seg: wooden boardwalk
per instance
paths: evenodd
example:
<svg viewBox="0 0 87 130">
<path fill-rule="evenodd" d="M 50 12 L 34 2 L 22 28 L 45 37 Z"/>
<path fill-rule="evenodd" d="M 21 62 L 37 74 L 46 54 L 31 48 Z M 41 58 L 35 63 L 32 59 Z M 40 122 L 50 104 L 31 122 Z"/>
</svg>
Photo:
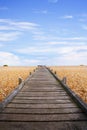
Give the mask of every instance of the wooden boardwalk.
<svg viewBox="0 0 87 130">
<path fill-rule="evenodd" d="M 62 130 L 87 130 L 87 115 L 78 107 L 67 93 L 63 88 L 62 86 L 53 76 L 45 67 L 42 67 L 38 69 L 30 79 L 26 81 L 24 86 L 21 90 L 14 98 L 6 107 L 0 114 L 0 130 Z"/>
</svg>

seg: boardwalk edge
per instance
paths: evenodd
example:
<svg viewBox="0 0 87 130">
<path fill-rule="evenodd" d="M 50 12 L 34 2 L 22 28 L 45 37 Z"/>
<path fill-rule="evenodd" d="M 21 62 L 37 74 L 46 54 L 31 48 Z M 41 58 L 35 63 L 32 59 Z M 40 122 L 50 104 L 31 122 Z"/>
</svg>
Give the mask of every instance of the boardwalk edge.
<svg viewBox="0 0 87 130">
<path fill-rule="evenodd" d="M 60 82 L 60 83 L 68 94 L 69 94 L 76 103 L 83 111 L 84 112 L 87 114 L 87 104 L 74 92 L 68 87 L 69 86 L 65 84 L 51 71 L 47 66 L 48 71 L 52 74 L 55 79 Z"/>
<path fill-rule="evenodd" d="M 0 112 L 2 112 L 5 107 L 6 107 L 9 102 L 11 102 L 11 101 L 17 94 L 23 87 L 28 80 L 32 77 L 35 72 L 35 71 L 30 75 L 23 81 L 22 82 L 22 83 L 15 88 L 4 100 L 0 102 Z"/>
</svg>

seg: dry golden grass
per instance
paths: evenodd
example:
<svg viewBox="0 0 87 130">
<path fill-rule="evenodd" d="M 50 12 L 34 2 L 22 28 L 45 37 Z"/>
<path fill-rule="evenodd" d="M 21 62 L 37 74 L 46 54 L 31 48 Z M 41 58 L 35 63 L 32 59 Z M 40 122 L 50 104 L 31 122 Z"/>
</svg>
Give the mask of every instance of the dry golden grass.
<svg viewBox="0 0 87 130">
<path fill-rule="evenodd" d="M 18 83 L 18 79 L 20 76 L 23 80 L 27 78 L 28 77 L 30 72 L 34 72 L 32 71 L 37 67 L 0 67 L 0 101 L 2 101 L 7 95 L 11 93 L 11 91 L 17 87 Z"/>
<path fill-rule="evenodd" d="M 52 70 L 57 72 L 57 76 L 61 79 L 64 77 L 68 78 L 67 79 L 67 85 L 78 95 L 87 103 L 87 66 L 73 66 L 69 67 L 71 66 L 68 66 L 64 67 L 66 66 L 59 67 L 55 66 L 57 67 L 50 67 Z"/>
</svg>

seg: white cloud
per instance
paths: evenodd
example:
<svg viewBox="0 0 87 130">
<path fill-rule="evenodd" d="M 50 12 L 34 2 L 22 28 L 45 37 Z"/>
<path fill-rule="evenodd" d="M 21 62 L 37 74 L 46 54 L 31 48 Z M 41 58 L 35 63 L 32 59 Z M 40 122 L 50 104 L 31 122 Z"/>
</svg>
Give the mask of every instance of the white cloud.
<svg viewBox="0 0 87 130">
<path fill-rule="evenodd" d="M 64 39 L 57 41 L 51 41 L 47 42 L 47 44 L 52 45 L 60 45 L 73 46 L 73 45 L 76 46 L 81 46 L 86 44 L 86 42 L 81 42 L 77 41 L 77 43 L 75 40 L 75 42 L 71 40 L 72 41 L 68 40 L 62 40 Z"/>
<path fill-rule="evenodd" d="M 8 19 L 0 19 L 0 41 L 11 41 L 16 39 L 20 37 L 19 36 L 23 34 L 24 31 L 28 31 L 32 34 L 35 35 L 33 33 L 38 31 L 39 29 L 39 25 L 35 23 L 21 21 L 19 22 L 20 21 L 15 21 Z"/>
<path fill-rule="evenodd" d="M 67 41 L 50 41 L 52 42 L 48 42 L 48 44 L 53 45 L 62 45 L 60 44 L 66 45 L 67 43 Z"/>
<path fill-rule="evenodd" d="M 82 64 L 87 65 L 87 45 L 83 46 L 81 46 L 75 47 L 76 46 L 70 47 L 59 47 L 57 53 L 57 55 L 53 56 L 52 55 L 50 60 L 49 56 L 47 60 L 45 60 L 45 62 L 46 64 L 51 65 L 78 65 Z"/>
<path fill-rule="evenodd" d="M 5 41 L 3 42 L 12 41 L 18 38 L 21 34 L 21 32 L 7 32 L 9 33 L 0 32 L 0 42 L 1 42 Z"/>
<path fill-rule="evenodd" d="M 61 66 L 68 65 L 83 65 L 81 64 L 86 65 L 87 65 L 87 62 L 86 57 L 78 57 L 76 52 L 76 54 L 72 53 L 73 54 L 66 56 L 68 57 L 63 57 L 59 56 L 61 57 L 55 57 L 50 59 L 54 62 L 52 62 L 48 60 L 47 63 L 47 64 L 51 66 L 52 65 L 61 65 L 59 66 L 63 65 Z M 72 59 L 71 57 L 76 57 Z"/>
<path fill-rule="evenodd" d="M 71 15 L 66 15 L 60 18 L 67 19 L 73 19 L 73 16 Z"/>
<path fill-rule="evenodd" d="M 75 51 L 70 52 L 68 55 L 68 53 L 64 56 L 61 58 L 60 59 L 60 63 L 71 65 L 78 65 L 83 64 L 87 65 L 87 59 L 86 61 L 87 57 L 86 59 L 87 55 L 87 52 L 79 52 L 79 53 Z"/>
<path fill-rule="evenodd" d="M 73 45 L 71 46 L 67 46 L 63 47 L 65 46 L 59 47 L 58 54 L 61 54 L 61 56 L 67 56 L 67 57 L 72 54 L 76 54 L 80 56 L 82 56 L 84 53 L 84 51 L 87 56 L 87 51 L 86 53 L 87 49 L 87 45 L 79 46 L 80 45 L 77 46 Z M 85 55 L 84 54 L 84 56 L 85 56 Z"/>
<path fill-rule="evenodd" d="M 0 23 L 9 23 L 13 21 L 9 19 L 0 19 Z"/>
<path fill-rule="evenodd" d="M 47 54 L 48 53 L 57 51 L 57 48 L 50 48 L 46 46 L 47 47 L 29 47 L 21 49 L 14 50 L 16 51 L 16 52 L 24 54 L 33 54 L 37 53 L 41 54 L 42 53 L 46 53 Z"/>
<path fill-rule="evenodd" d="M 49 57 L 51 53 L 51 55 L 68 56 L 72 54 L 72 53 L 76 53 L 77 55 L 81 54 L 79 53 L 84 54 L 84 52 L 87 53 L 86 50 L 87 52 L 87 45 L 81 45 L 80 43 L 80 47 L 78 43 L 78 45 L 73 44 L 75 45 L 71 45 L 59 46 L 52 46 L 38 47 L 31 47 L 14 50 L 18 53 L 30 55 L 34 54 L 34 55 L 38 56 L 37 55 L 41 56 L 42 55 Z"/>
<path fill-rule="evenodd" d="M 22 65 L 26 65 L 24 66 L 28 65 L 26 66 L 30 65 L 35 66 L 33 65 L 38 65 L 40 62 L 40 60 L 34 59 L 23 59 L 23 61 Z"/>
<path fill-rule="evenodd" d="M 55 37 L 48 37 L 52 40 L 56 40 L 67 41 L 75 41 L 75 42 L 79 41 L 79 42 L 83 41 L 87 41 L 87 37 L 79 37 L 81 36 L 77 37 L 57 37 L 53 36 Z"/>
<path fill-rule="evenodd" d="M 44 41 L 42 40 L 47 41 L 53 41 L 54 43 L 60 42 L 58 41 L 62 42 L 66 42 L 70 41 L 73 42 L 71 41 L 78 42 L 76 41 L 82 42 L 87 41 L 87 37 L 80 37 L 82 36 L 76 37 L 60 37 L 49 35 L 41 34 L 37 34 L 33 36 L 34 40 L 40 40 Z M 55 41 L 56 41 L 57 42 L 55 42 Z"/>
<path fill-rule="evenodd" d="M 3 25 L 4 26 L 0 26 L 0 31 L 5 31 L 8 30 L 6 31 L 13 30 L 17 30 L 15 27 Z"/>
<path fill-rule="evenodd" d="M 19 57 L 9 52 L 0 52 L 0 65 L 5 65 L 3 64 L 12 65 L 19 65 L 20 64 Z"/>
<path fill-rule="evenodd" d="M 15 21 L 8 19 L 0 19 L 1 26 L 0 27 L 0 31 L 1 29 L 3 30 L 7 29 L 5 30 L 20 30 L 18 31 L 23 30 L 31 30 L 36 29 L 39 25 L 35 23 L 28 22 L 24 21 L 18 22 L 20 21 Z"/>
<path fill-rule="evenodd" d="M 69 38 L 65 38 L 65 40 L 69 40 L 76 41 L 82 41 L 86 40 L 87 42 L 87 37 L 71 37 Z M 63 40 L 64 40 L 64 39 L 63 38 Z"/>
<path fill-rule="evenodd" d="M 26 22 L 13 22 L 11 23 L 10 24 L 10 25 L 16 27 L 14 28 L 21 30 L 19 29 L 26 30 L 31 30 L 36 29 L 38 25 L 34 23 Z"/>
<path fill-rule="evenodd" d="M 0 52 L 0 65 L 6 64 L 11 65 L 17 66 L 20 65 L 29 65 L 46 64 L 53 65 L 53 64 L 57 65 L 61 64 L 59 65 L 70 65 L 74 64 L 72 65 L 79 64 L 87 64 L 87 45 L 79 46 L 79 45 L 77 46 L 74 45 L 70 46 L 57 46 L 59 47 L 53 46 L 51 47 L 47 46 L 43 47 L 31 47 L 20 49 L 16 49 L 18 50 L 14 51 L 22 54 L 26 54 L 26 57 L 22 56 L 24 57 L 19 57 L 19 56 L 9 52 Z M 27 57 L 31 57 L 31 58 L 28 59 Z M 36 55 L 34 56 L 32 57 L 32 55 Z"/>
<path fill-rule="evenodd" d="M 32 59 L 22 58 L 12 53 L 8 52 L 2 52 L 1 50 L 0 55 L 0 64 L 2 67 L 5 63 L 6 64 L 10 66 L 25 66 L 36 65 L 40 63 L 40 60 L 34 59 Z"/>
</svg>

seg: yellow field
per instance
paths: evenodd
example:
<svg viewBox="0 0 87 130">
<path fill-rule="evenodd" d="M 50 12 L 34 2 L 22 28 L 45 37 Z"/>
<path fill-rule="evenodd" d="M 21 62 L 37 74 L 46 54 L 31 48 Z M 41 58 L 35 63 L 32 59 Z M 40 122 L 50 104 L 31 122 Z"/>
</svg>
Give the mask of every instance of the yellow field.
<svg viewBox="0 0 87 130">
<path fill-rule="evenodd" d="M 37 67 L 0 67 L 0 101 L 1 101 L 9 94 L 10 94 L 13 89 L 17 87 L 18 83 L 18 78 L 20 77 L 24 80 L 25 79 L 29 76 L 30 72 L 34 72 L 32 71 Z"/>
<path fill-rule="evenodd" d="M 67 79 L 67 85 L 78 95 L 87 103 L 87 66 L 74 66 L 70 67 L 68 66 L 64 67 L 66 66 L 59 67 L 55 66 L 57 67 L 50 67 L 52 70 L 57 72 L 57 76 L 61 79 L 64 77 L 68 78 Z"/>
</svg>

